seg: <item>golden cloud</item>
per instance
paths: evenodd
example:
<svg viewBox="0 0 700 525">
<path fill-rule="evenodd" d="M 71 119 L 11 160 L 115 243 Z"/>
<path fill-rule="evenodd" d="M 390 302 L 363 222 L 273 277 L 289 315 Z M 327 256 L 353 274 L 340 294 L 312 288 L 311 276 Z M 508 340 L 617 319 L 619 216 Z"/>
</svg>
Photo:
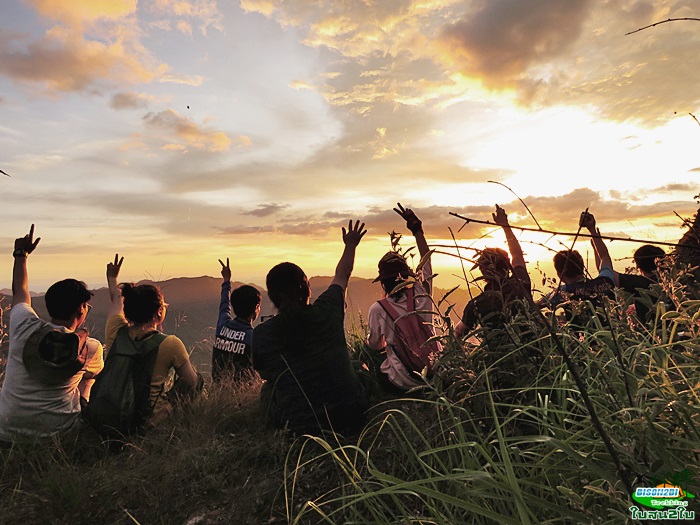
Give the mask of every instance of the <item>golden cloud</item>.
<svg viewBox="0 0 700 525">
<path fill-rule="evenodd" d="M 164 73 L 167 66 L 163 64 L 154 65 L 144 62 L 143 57 L 131 53 L 131 44 L 121 37 L 110 43 L 87 40 L 79 33 L 56 25 L 42 39 L 30 43 L 22 49 L 12 45 L 3 45 L 0 49 L 0 71 L 17 80 L 41 83 L 50 91 L 76 91 L 83 90 L 95 83 L 105 79 L 133 83 L 147 82 Z"/>
<path fill-rule="evenodd" d="M 172 137 L 178 138 L 181 142 L 173 143 L 167 141 L 163 148 L 170 150 L 183 150 L 191 148 L 213 152 L 229 151 L 232 141 L 223 131 L 201 128 L 192 121 L 181 116 L 171 109 L 157 113 L 149 113 L 143 117 L 146 126 L 152 130 L 159 130 L 165 132 L 165 138 Z"/>
<path fill-rule="evenodd" d="M 62 2 L 54 0 L 30 0 L 33 6 L 38 13 L 53 20 L 59 21 L 71 26 L 80 25 L 87 22 L 94 22 L 100 20 L 118 20 L 135 13 L 137 9 L 138 0 L 73 0 L 66 2 Z"/>
</svg>

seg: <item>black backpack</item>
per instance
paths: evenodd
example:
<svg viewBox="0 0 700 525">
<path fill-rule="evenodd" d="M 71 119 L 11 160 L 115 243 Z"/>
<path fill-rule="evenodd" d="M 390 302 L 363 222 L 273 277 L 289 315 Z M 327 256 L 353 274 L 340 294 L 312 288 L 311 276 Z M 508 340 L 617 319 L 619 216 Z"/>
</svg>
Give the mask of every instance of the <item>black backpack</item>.
<svg viewBox="0 0 700 525">
<path fill-rule="evenodd" d="M 111 347 L 103 369 L 98 375 L 92 388 L 89 402 L 83 410 L 84 416 L 103 438 L 109 441 L 123 442 L 130 436 L 140 432 L 154 408 L 150 401 L 151 382 L 159 345 L 166 338 L 165 334 L 155 331 L 143 339 L 136 341 L 130 339 L 127 326 L 119 329 L 115 340 Z"/>
</svg>

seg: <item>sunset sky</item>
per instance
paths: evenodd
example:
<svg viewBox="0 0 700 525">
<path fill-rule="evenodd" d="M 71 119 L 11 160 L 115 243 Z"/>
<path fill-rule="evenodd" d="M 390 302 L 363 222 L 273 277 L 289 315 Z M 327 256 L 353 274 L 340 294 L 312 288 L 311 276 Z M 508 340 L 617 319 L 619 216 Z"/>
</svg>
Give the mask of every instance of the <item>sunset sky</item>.
<svg viewBox="0 0 700 525">
<path fill-rule="evenodd" d="M 377 260 L 389 247 L 389 230 L 406 231 L 392 208 L 397 201 L 414 209 L 423 220 L 429 242 L 451 245 L 449 227 L 463 246 L 503 245 L 501 232 L 478 239 L 494 229 L 462 224 L 448 212 L 486 220 L 497 202 L 508 210 L 513 225 L 536 225 L 512 192 L 488 181 L 503 182 L 525 201 L 542 227 L 575 232 L 579 212 L 589 206 L 604 233 L 674 242 L 684 233 L 674 212 L 689 218 L 698 207 L 694 197 L 700 190 L 700 112 L 700 21 L 669 22 L 626 36 L 627 32 L 667 18 L 700 17 L 698 0 L 313 0 L 3 0 L 0 9 L 0 168 L 11 176 L 0 175 L 0 289 L 10 287 L 13 240 L 34 224 L 42 241 L 30 262 L 30 288 L 39 292 L 59 278 L 76 277 L 95 287 L 104 286 L 104 267 L 117 251 L 125 256 L 123 280 L 219 274 L 218 258 L 231 257 L 234 279 L 262 284 L 268 268 L 285 259 L 300 264 L 309 275 L 331 275 L 342 249 L 340 228 L 351 217 L 366 221 L 369 231 L 359 249 L 354 276 L 375 278 Z M 540 234 L 519 235 L 533 272 L 536 261 L 551 261 L 552 253 L 572 240 Z M 439 254 L 434 261 L 438 287 L 453 286 L 462 272 L 456 258 Z M 613 241 L 611 248 L 615 258 L 627 257 L 638 245 Z"/>
</svg>

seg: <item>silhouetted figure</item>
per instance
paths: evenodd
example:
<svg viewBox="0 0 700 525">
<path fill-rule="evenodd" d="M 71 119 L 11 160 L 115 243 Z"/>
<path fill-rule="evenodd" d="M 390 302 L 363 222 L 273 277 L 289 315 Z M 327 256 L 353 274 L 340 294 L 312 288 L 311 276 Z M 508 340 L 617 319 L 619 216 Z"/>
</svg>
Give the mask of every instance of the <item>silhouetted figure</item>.
<svg viewBox="0 0 700 525">
<path fill-rule="evenodd" d="M 495 222 L 503 228 L 512 258 L 512 264 L 506 251 L 499 248 L 486 248 L 480 254 L 473 269 L 479 269 L 486 283 L 482 293 L 469 301 L 464 310 L 460 321 L 455 328 L 455 334 L 459 337 L 481 325 L 487 337 L 489 330 L 502 329 L 506 323 L 519 309 L 525 307 L 523 302 L 531 292 L 531 283 L 521 247 L 510 226 L 505 210 L 497 205 L 496 210 L 492 215 Z"/>
<path fill-rule="evenodd" d="M 346 342 L 344 325 L 345 293 L 354 264 L 356 248 L 366 231 L 360 221 L 350 222 L 347 231 L 343 227 L 342 234 L 345 247 L 330 285 L 313 304 L 309 304 L 311 293 L 308 280 L 301 267 L 289 262 L 283 262 L 272 268 L 266 278 L 268 294 L 279 314 L 255 327 L 253 335 L 253 366 L 265 381 L 261 394 L 262 401 L 274 425 L 279 428 L 287 428 L 294 433 L 314 433 L 329 429 L 342 433 L 359 431 L 363 426 L 368 405 L 368 392 L 365 384 L 353 369 Z"/>
<path fill-rule="evenodd" d="M 389 307 L 398 316 L 403 316 L 411 311 L 421 310 L 426 311 L 433 311 L 431 276 L 432 270 L 429 254 L 429 249 L 420 220 L 410 208 L 403 209 L 400 202 L 395 210 L 406 222 L 406 226 L 414 236 L 422 261 L 427 256 L 421 270 L 423 279 L 392 293 L 397 286 L 416 276 L 409 267 L 404 256 L 394 251 L 387 252 L 378 263 L 379 276 L 373 281 L 381 283 Z M 368 314 L 368 323 L 369 327 L 368 344 L 373 350 L 384 351 L 386 356 L 380 366 L 380 382 L 404 391 L 426 384 L 416 373 L 422 370 L 415 370 L 411 363 L 396 350 L 397 338 L 394 322 L 381 302 L 375 302 L 370 307 Z M 427 328 L 426 333 L 429 337 L 435 335 L 432 314 L 416 314 L 421 323 Z M 441 348 L 437 342 L 431 350 L 425 347 L 413 350 L 420 352 L 427 349 L 439 354 Z M 413 309 L 409 306 L 408 287 L 412 287 Z"/>
<path fill-rule="evenodd" d="M 262 296 L 257 289 L 249 285 L 242 285 L 231 292 L 231 270 L 228 257 L 225 264 L 219 259 L 222 268 L 221 272 L 223 279 L 219 309 L 219 314 L 212 354 L 212 377 L 215 382 L 227 376 L 231 376 L 235 379 L 239 379 L 253 371 L 252 362 L 252 347 L 253 323 L 257 318 L 260 312 Z"/>
<path fill-rule="evenodd" d="M 87 332 L 80 329 L 88 315 L 92 294 L 83 282 L 72 279 L 66 279 L 53 284 L 46 292 L 45 299 L 51 322 L 42 321 L 32 308 L 28 285 L 27 259 L 41 239 L 33 240 L 34 228 L 32 224 L 29 234 L 15 240 L 12 288 L 13 296 L 9 320 L 9 347 L 4 382 L 0 391 L 0 440 L 7 441 L 41 438 L 76 429 L 79 423 L 81 410 L 81 392 L 89 396 L 90 381 L 102 368 L 102 346 L 97 340 L 87 337 Z"/>
<path fill-rule="evenodd" d="M 615 274 L 613 268 L 613 264 L 606 245 L 602 240 L 596 226 L 595 218 L 592 214 L 585 211 L 580 216 L 580 226 L 587 228 L 591 235 L 594 248 L 600 261 L 598 275 L 594 278 L 587 278 L 583 259 L 577 250 L 564 250 L 557 253 L 553 260 L 556 272 L 562 284 L 559 289 L 547 295 L 538 301 L 539 306 L 549 306 L 553 309 L 562 303 L 572 300 L 589 301 L 595 306 L 601 305 L 602 296 L 614 297 Z M 582 324 L 588 316 L 583 316 L 573 320 L 578 324 Z M 571 317 L 571 312 L 567 310 L 567 316 Z"/>
</svg>

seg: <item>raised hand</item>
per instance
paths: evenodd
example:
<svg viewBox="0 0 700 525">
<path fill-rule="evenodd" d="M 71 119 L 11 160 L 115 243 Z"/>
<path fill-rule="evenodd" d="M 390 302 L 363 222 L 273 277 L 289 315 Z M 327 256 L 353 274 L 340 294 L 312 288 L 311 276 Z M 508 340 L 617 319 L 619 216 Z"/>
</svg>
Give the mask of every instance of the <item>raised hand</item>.
<svg viewBox="0 0 700 525">
<path fill-rule="evenodd" d="M 408 208 L 404 208 L 400 203 L 397 203 L 397 208 L 392 209 L 397 213 L 406 221 L 406 225 L 409 230 L 414 234 L 422 230 L 422 222 L 415 214 L 412 209 Z"/>
<path fill-rule="evenodd" d="M 364 229 L 365 227 L 365 223 L 360 224 L 358 219 L 353 226 L 353 220 L 349 220 L 348 230 L 346 231 L 345 227 L 342 228 L 342 235 L 343 241 L 346 246 L 350 246 L 355 247 L 359 244 L 362 238 L 368 231 Z"/>
<path fill-rule="evenodd" d="M 495 224 L 502 226 L 502 227 L 509 226 L 507 214 L 503 208 L 496 204 L 496 211 L 492 215 L 493 220 Z"/>
<path fill-rule="evenodd" d="M 225 265 L 222 260 L 218 258 L 218 262 L 222 265 L 221 274 L 225 282 L 230 282 L 232 273 L 230 267 L 229 259 L 227 256 L 226 263 Z"/>
<path fill-rule="evenodd" d="M 24 252 L 28 254 L 32 253 L 38 244 L 41 239 L 40 237 L 35 240 L 33 239 L 34 235 L 34 229 L 35 225 L 32 223 L 29 233 L 23 237 L 15 239 L 14 247 L 15 251 L 19 251 Z"/>
<path fill-rule="evenodd" d="M 106 275 L 108 279 L 112 278 L 116 280 L 118 277 L 124 257 L 119 258 L 118 253 L 114 256 L 114 262 L 107 263 Z"/>
<path fill-rule="evenodd" d="M 579 226 L 587 228 L 591 233 L 596 233 L 596 221 L 594 216 L 586 210 L 581 213 L 579 222 Z"/>
</svg>

